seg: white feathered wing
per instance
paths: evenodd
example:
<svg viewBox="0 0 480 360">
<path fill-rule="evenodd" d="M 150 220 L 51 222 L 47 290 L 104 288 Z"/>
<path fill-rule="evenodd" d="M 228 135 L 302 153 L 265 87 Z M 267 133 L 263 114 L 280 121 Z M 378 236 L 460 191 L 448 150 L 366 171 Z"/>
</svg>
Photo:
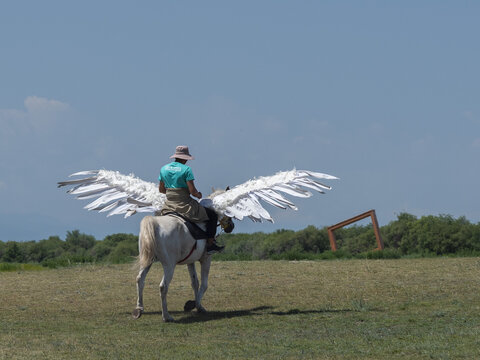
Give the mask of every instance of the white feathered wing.
<svg viewBox="0 0 480 360">
<path fill-rule="evenodd" d="M 74 185 L 74 187 L 67 191 L 78 199 L 96 199 L 83 207 L 88 210 L 96 210 L 100 212 L 109 212 L 107 216 L 123 214 L 127 217 L 139 212 L 154 212 L 162 208 L 165 200 L 165 195 L 160 193 L 156 184 L 144 181 L 132 175 L 124 175 L 116 171 L 102 170 L 93 170 L 91 171 L 84 171 L 75 173 L 69 176 L 89 176 L 80 179 L 58 182 L 58 187 Z"/>
<path fill-rule="evenodd" d="M 260 200 L 276 207 L 284 209 L 288 208 L 298 210 L 295 205 L 281 194 L 282 193 L 297 197 L 308 198 L 313 194 L 306 189 L 311 189 L 322 193 L 332 188 L 314 179 L 324 179 L 328 180 L 339 179 L 331 175 L 315 172 L 295 169 L 290 171 L 280 172 L 273 176 L 261 177 L 248 181 L 229 190 L 218 194 L 214 193 L 208 198 L 211 200 L 211 207 L 217 211 L 235 219 L 242 220 L 245 216 L 256 222 L 264 220 L 274 222 L 268 211 L 262 205 Z"/>
<path fill-rule="evenodd" d="M 331 175 L 311 171 L 295 170 L 280 172 L 272 176 L 260 177 L 256 179 L 250 180 L 227 191 L 218 191 L 213 193 L 207 198 L 202 200 L 200 204 L 214 209 L 217 213 L 241 220 L 246 217 L 259 222 L 265 220 L 273 222 L 272 218 L 266 209 L 262 206 L 261 201 L 283 209 L 290 208 L 296 210 L 296 206 L 280 193 L 284 193 L 292 196 L 306 198 L 312 196 L 310 189 L 323 193 L 332 188 L 314 179 L 334 180 L 339 178 Z M 68 186 L 75 186 L 67 191 L 79 199 L 96 199 L 84 207 L 88 210 L 96 210 L 100 212 L 109 212 L 108 216 L 125 213 L 125 218 L 139 212 L 153 212 L 161 210 L 167 196 L 160 193 L 156 184 L 139 179 L 133 175 L 123 175 L 116 171 L 102 170 L 94 170 L 75 173 L 69 176 L 88 176 L 80 179 L 59 182 L 57 187 Z"/>
</svg>

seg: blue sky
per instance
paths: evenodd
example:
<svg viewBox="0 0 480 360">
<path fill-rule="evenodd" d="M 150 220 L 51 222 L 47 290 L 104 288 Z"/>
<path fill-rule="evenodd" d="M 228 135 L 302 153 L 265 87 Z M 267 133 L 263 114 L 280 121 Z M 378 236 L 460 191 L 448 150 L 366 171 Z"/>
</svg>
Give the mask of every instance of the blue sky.
<svg viewBox="0 0 480 360">
<path fill-rule="evenodd" d="M 480 221 L 479 163 L 480 153 L 480 42 L 479 2 L 469 1 L 201 1 L 168 2 L 76 1 L 3 1 L 0 10 L 0 240 L 39 240 L 55 234 L 63 238 L 68 230 L 78 229 L 99 239 L 116 232 L 137 233 L 141 215 L 125 219 L 82 210 L 84 204 L 56 188 L 56 183 L 75 171 L 104 168 L 132 174 L 156 183 L 159 170 L 178 144 L 187 144 L 197 159 L 191 162 L 198 188 L 205 194 L 213 187 L 233 186 L 256 176 L 268 175 L 294 167 L 330 173 L 342 179 L 331 183 L 333 191 L 307 199 L 295 199 L 299 212 L 277 210 L 266 205 L 277 222 L 272 224 L 237 223 L 237 232 L 272 231 L 279 228 L 300 229 L 309 225 L 328 226 L 370 209 L 376 209 L 380 226 L 388 223 L 404 210 L 417 216 L 447 214 L 466 217 L 475 224 Z"/>
</svg>

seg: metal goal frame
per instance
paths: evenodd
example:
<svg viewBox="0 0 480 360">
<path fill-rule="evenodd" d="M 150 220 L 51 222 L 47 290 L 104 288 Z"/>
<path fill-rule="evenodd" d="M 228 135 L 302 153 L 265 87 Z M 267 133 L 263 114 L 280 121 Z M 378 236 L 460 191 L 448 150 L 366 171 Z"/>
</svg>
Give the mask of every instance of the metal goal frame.
<svg viewBox="0 0 480 360">
<path fill-rule="evenodd" d="M 370 216 L 371 218 L 374 231 L 377 243 L 377 248 L 374 250 L 384 250 L 384 245 L 383 240 L 381 236 L 375 210 L 371 210 L 366 212 L 346 220 L 334 225 L 327 228 L 331 248 L 332 252 L 337 250 L 337 245 L 334 230 L 338 229 L 358 221 Z"/>
</svg>

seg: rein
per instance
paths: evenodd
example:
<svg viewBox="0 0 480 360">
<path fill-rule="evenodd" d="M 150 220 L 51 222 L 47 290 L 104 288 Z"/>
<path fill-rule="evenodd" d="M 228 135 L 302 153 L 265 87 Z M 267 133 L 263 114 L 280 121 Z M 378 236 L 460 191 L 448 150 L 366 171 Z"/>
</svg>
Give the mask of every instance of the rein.
<svg viewBox="0 0 480 360">
<path fill-rule="evenodd" d="M 181 260 L 177 262 L 177 264 L 181 263 L 187 260 L 192 254 L 197 247 L 197 242 L 196 240 L 192 248 L 186 257 Z"/>
</svg>

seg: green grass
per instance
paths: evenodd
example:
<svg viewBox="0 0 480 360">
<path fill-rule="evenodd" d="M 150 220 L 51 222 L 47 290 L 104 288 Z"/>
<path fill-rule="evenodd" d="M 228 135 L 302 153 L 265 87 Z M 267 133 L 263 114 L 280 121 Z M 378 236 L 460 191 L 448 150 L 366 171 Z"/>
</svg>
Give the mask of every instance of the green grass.
<svg viewBox="0 0 480 360">
<path fill-rule="evenodd" d="M 46 269 L 41 265 L 39 264 L 34 264 L 26 263 L 28 264 L 10 263 L 0 263 L 0 272 L 21 271 L 37 271 Z"/>
<path fill-rule="evenodd" d="M 192 297 L 188 272 L 185 266 L 178 266 L 169 291 L 169 308 L 177 323 L 162 323 L 158 287 L 162 274 L 161 266 L 156 264 L 147 278 L 144 303 L 146 313 L 136 321 L 130 315 L 136 300 L 135 279 L 136 273 L 131 264 L 115 265 L 87 265 L 36 272 L 0 272 L 0 359 L 211 359 L 411 359 L 480 359 L 480 258 L 423 258 L 425 259 L 302 261 L 215 261 L 212 265 L 209 286 L 203 304 L 210 312 L 204 315 L 182 312 L 184 302 Z"/>
</svg>

